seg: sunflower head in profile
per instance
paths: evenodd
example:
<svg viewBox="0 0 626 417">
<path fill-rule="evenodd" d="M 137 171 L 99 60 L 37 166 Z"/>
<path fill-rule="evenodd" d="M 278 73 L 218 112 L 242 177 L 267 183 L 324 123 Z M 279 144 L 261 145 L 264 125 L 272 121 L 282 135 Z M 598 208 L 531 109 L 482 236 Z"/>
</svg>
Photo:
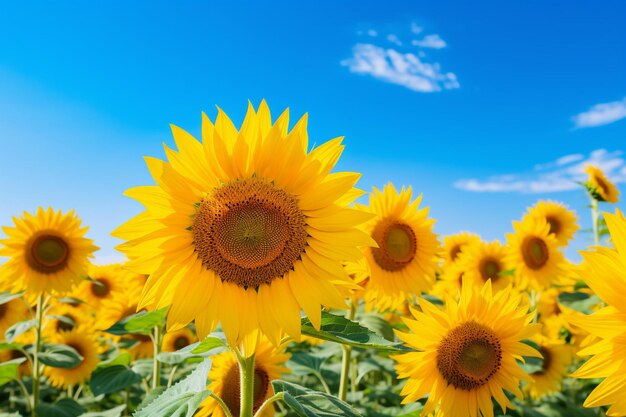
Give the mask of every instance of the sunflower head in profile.
<svg viewBox="0 0 626 417">
<path fill-rule="evenodd" d="M 82 300 L 96 310 L 100 307 L 102 300 L 106 299 L 115 298 L 117 293 L 125 292 L 130 281 L 129 275 L 136 275 L 125 269 L 119 264 L 102 266 L 90 265 L 88 269 L 88 279 L 81 282 L 75 292 L 77 298 Z"/>
<path fill-rule="evenodd" d="M 626 292 L 626 220 L 620 211 L 615 214 L 603 213 L 615 249 L 598 247 L 593 251 L 581 252 L 583 259 L 579 273 L 581 278 L 607 305 L 590 315 L 577 314 L 567 317 L 570 323 L 592 335 L 593 342 L 577 353 L 580 356 L 591 356 L 572 376 L 578 378 L 604 378 L 585 400 L 584 407 L 608 406 L 607 416 L 626 416 L 626 373 L 623 368 L 626 361 L 626 304 L 623 299 Z"/>
<path fill-rule="evenodd" d="M 376 242 L 377 247 L 365 248 L 364 253 L 370 267 L 370 279 L 367 285 L 366 295 L 368 303 L 372 303 L 381 311 L 396 308 L 412 295 L 430 289 L 435 282 L 435 270 L 437 266 L 439 246 L 437 236 L 433 231 L 435 220 L 428 218 L 428 208 L 420 208 L 421 196 L 412 201 L 412 188 L 403 188 L 399 191 L 390 183 L 381 191 L 375 188 L 370 195 L 369 206 L 357 206 L 364 211 L 376 215 L 364 227 Z"/>
<path fill-rule="evenodd" d="M 464 278 L 481 288 L 483 287 L 486 281 L 491 280 L 493 291 L 499 291 L 508 287 L 512 281 L 512 273 L 509 272 L 511 265 L 506 260 L 506 250 L 498 241 L 488 242 L 479 241 L 475 243 L 467 246 L 459 260 L 459 264 L 464 271 Z"/>
<path fill-rule="evenodd" d="M 550 201 L 539 201 L 535 206 L 529 209 L 526 218 L 541 219 L 545 220 L 548 224 L 550 229 L 549 232 L 555 236 L 558 242 L 559 246 L 566 246 L 579 228 L 576 214 L 561 203 Z"/>
<path fill-rule="evenodd" d="M 444 270 L 446 267 L 456 263 L 466 247 L 477 243 L 481 240 L 477 235 L 467 232 L 463 232 L 456 234 L 443 237 L 443 266 Z"/>
<path fill-rule="evenodd" d="M 515 274 L 519 288 L 530 288 L 536 290 L 541 290 L 548 287 L 566 273 L 567 264 L 560 250 L 556 237 L 550 233 L 550 225 L 543 219 L 526 218 L 523 222 L 513 222 L 515 233 L 507 234 L 507 250 L 506 263 L 515 269 Z"/>
<path fill-rule="evenodd" d="M 599 167 L 591 165 L 588 165 L 584 171 L 589 175 L 587 181 L 583 184 L 588 191 L 591 197 L 597 201 L 604 202 L 615 203 L 619 202 L 619 197 L 620 193 L 614 183 L 610 181 Z"/>
<path fill-rule="evenodd" d="M 178 152 L 166 147 L 167 162 L 146 157 L 148 167 L 157 184 L 129 189 L 126 194 L 142 203 L 146 210 L 116 230 L 113 235 L 128 241 L 119 247 L 130 259 L 127 266 L 137 273 L 149 275 L 139 307 L 158 308 L 170 305 L 167 327 L 172 331 L 184 327 L 194 319 L 199 337 L 204 338 L 220 322 L 230 346 L 239 345 L 246 337 L 260 330 L 277 344 L 285 332 L 296 339 L 300 338 L 300 309 L 304 311 L 318 329 L 321 322 L 321 306 L 345 308 L 349 290 L 356 286 L 342 267 L 342 261 L 358 260 L 362 256 L 359 247 L 373 245 L 371 238 L 357 227 L 372 216 L 347 206 L 363 193 L 353 188 L 361 175 L 347 172 L 330 173 L 342 152 L 341 138 L 334 139 L 309 151 L 306 115 L 289 131 L 289 114 L 286 110 L 273 124 L 267 104 L 263 101 L 257 111 L 250 105 L 241 127 L 237 129 L 221 109 L 214 124 L 203 114 L 202 143 L 180 128 L 172 127 Z"/>
<path fill-rule="evenodd" d="M 162 351 L 167 352 L 174 352 L 184 348 L 198 341 L 198 339 L 194 333 L 188 328 L 184 328 L 179 330 L 171 332 L 166 333 L 163 338 L 162 345 Z"/>
<path fill-rule="evenodd" d="M 65 332 L 61 332 L 51 340 L 58 343 L 70 346 L 82 357 L 82 361 L 73 368 L 56 368 L 48 366 L 44 367 L 44 375 L 46 375 L 53 386 L 64 389 L 70 386 L 80 384 L 88 380 L 99 362 L 98 356 L 98 345 L 93 334 L 80 331 L 76 329 Z"/>
<path fill-rule="evenodd" d="M 421 298 L 419 302 L 423 312 L 412 310 L 415 320 L 403 319 L 412 333 L 397 332 L 398 336 L 410 347 L 418 351 L 395 356 L 399 378 L 409 378 L 401 393 L 405 397 L 403 403 L 413 402 L 429 394 L 421 415 L 437 411 L 443 414 L 462 417 L 493 416 L 492 396 L 504 411 L 513 407 L 503 390 L 505 390 L 521 399 L 520 380 L 527 380 L 528 376 L 521 368 L 517 361 L 524 356 L 540 357 L 540 353 L 522 341 L 538 331 L 538 325 L 531 323 L 533 316 L 520 306 L 521 296 L 504 291 L 492 295 L 491 280 L 480 289 L 464 282 L 459 303 L 447 299 L 445 311 Z"/>
<path fill-rule="evenodd" d="M 55 212 L 50 207 L 46 210 L 40 207 L 34 216 L 26 211 L 20 218 L 13 218 L 15 227 L 2 227 L 8 238 L 0 241 L 0 255 L 10 258 L 0 268 L 0 287 L 17 292 L 24 290 L 30 294 L 39 294 L 43 292 L 65 293 L 71 290 L 72 286 L 84 278 L 88 260 L 98 248 L 93 245 L 93 241 L 84 237 L 88 227 L 81 227 L 81 220 L 71 211 L 64 215 L 60 210 Z"/>
<path fill-rule="evenodd" d="M 267 339 L 261 337 L 257 345 L 255 355 L 254 388 L 253 406 L 255 414 L 262 403 L 274 394 L 271 382 L 273 380 L 280 379 L 281 374 L 288 373 L 289 369 L 285 365 L 290 355 L 284 352 L 284 346 L 275 348 Z M 231 411 L 233 417 L 239 417 L 240 409 L 240 382 L 239 367 L 234 352 L 228 351 L 217 355 L 212 358 L 213 364 L 208 376 L 210 382 L 207 388 L 221 398 Z M 196 415 L 198 417 L 225 417 L 223 410 L 213 398 L 208 398 L 202 404 Z M 274 407 L 270 406 L 259 417 L 270 417 L 275 415 Z"/>
</svg>

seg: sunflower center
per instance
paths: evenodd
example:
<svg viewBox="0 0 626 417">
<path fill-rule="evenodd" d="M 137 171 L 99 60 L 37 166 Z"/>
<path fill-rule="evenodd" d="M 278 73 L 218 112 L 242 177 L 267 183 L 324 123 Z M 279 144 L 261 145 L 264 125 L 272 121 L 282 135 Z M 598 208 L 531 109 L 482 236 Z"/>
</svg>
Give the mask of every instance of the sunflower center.
<svg viewBox="0 0 626 417">
<path fill-rule="evenodd" d="M 547 217 L 546 220 L 549 226 L 549 233 L 553 234 L 558 235 L 561 230 L 561 224 L 559 220 L 553 217 Z"/>
<path fill-rule="evenodd" d="M 0 320 L 4 317 L 8 310 L 7 303 L 3 303 L 5 304 L 0 304 Z"/>
<path fill-rule="evenodd" d="M 532 375 L 541 375 L 545 374 L 548 370 L 551 364 L 552 360 L 552 355 L 548 349 L 542 346 L 541 348 L 540 346 L 540 352 L 543 358 L 542 366 L 541 370 L 532 373 Z"/>
<path fill-rule="evenodd" d="M 413 259 L 416 253 L 417 247 L 417 240 L 414 232 L 411 227 L 405 224 L 392 221 L 381 221 L 374 229 L 372 236 L 379 246 L 378 248 L 372 248 L 372 254 L 375 261 L 382 269 L 389 271 L 399 271 L 406 267 Z"/>
<path fill-rule="evenodd" d="M 66 331 L 70 331 L 74 328 L 76 324 L 76 320 L 72 315 L 68 314 L 65 314 L 61 316 L 64 320 L 60 319 L 57 319 L 56 325 L 55 327 L 57 332 Z"/>
<path fill-rule="evenodd" d="M 65 240 L 58 236 L 47 234 L 43 234 L 34 238 L 29 245 L 29 249 L 26 254 L 26 261 L 31 268 L 41 273 L 50 274 L 63 270 L 67 265 L 69 257 L 69 246 Z"/>
<path fill-rule="evenodd" d="M 178 350 L 182 349 L 190 344 L 188 338 L 184 336 L 179 336 L 174 340 L 173 345 L 176 350 Z"/>
<path fill-rule="evenodd" d="M 595 176 L 595 180 L 598 186 L 599 189 L 600 187 L 600 192 L 605 195 L 607 195 L 609 190 L 609 188 L 608 186 L 603 179 L 597 176 Z"/>
<path fill-rule="evenodd" d="M 452 261 L 455 261 L 458 257 L 462 250 L 461 245 L 456 245 L 450 249 L 450 257 Z"/>
<path fill-rule="evenodd" d="M 449 332 L 439 345 L 437 356 L 437 366 L 441 374 L 447 382 L 456 388 L 468 391 L 475 389 L 487 383 L 500 368 L 502 359 L 502 351 L 499 338 L 491 329 L 475 322 L 471 321 L 460 325 Z"/>
<path fill-rule="evenodd" d="M 499 273 L 501 272 L 501 268 L 499 262 L 492 258 L 488 258 L 482 261 L 481 261 L 479 269 L 482 277 L 484 281 L 491 279 L 494 283 L 499 277 L 500 279 Z"/>
<path fill-rule="evenodd" d="M 254 177 L 247 179 L 231 181 L 216 189 L 200 203 L 192 226 L 193 242 L 197 254 L 206 268 L 216 272 L 223 281 L 233 283 L 242 287 L 258 288 L 261 284 L 268 284 L 290 271 L 305 249 L 307 244 L 306 217 L 299 208 L 297 198 L 276 187 L 272 184 Z"/>
<path fill-rule="evenodd" d="M 109 294 L 111 290 L 111 286 L 109 282 L 106 278 L 99 278 L 93 280 L 90 285 L 90 289 L 93 295 L 98 298 L 105 298 Z"/>
<path fill-rule="evenodd" d="M 548 248 L 544 240 L 537 237 L 528 237 L 523 241 L 522 248 L 522 253 L 525 264 L 532 270 L 537 270 L 542 268 L 547 262 L 549 258 L 549 253 Z"/>
<path fill-rule="evenodd" d="M 240 417 L 240 380 L 239 367 L 234 363 L 224 376 L 223 385 L 221 397 L 228 407 L 234 417 Z M 256 367 L 254 377 L 253 410 L 255 413 L 262 404 L 267 396 L 270 386 L 270 381 L 268 373 L 261 368 Z"/>
</svg>

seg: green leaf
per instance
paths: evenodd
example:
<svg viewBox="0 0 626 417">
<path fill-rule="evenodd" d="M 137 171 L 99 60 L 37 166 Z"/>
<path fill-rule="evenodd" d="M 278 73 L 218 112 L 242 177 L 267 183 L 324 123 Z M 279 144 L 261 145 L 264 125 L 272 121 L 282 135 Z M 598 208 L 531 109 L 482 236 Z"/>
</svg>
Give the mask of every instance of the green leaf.
<svg viewBox="0 0 626 417">
<path fill-rule="evenodd" d="M 284 392 L 284 402 L 300 417 L 328 417 L 332 416 L 353 417 L 361 417 L 360 413 L 348 404 L 331 395 L 325 393 L 314 391 L 304 387 L 286 381 L 278 380 L 272 381 L 275 392 Z"/>
<path fill-rule="evenodd" d="M 92 375 L 89 385 L 94 395 L 97 396 L 103 394 L 107 394 L 121 390 L 129 386 L 137 383 L 141 381 L 142 377 L 125 366 L 123 365 L 114 365 L 105 368 L 97 369 Z"/>
<path fill-rule="evenodd" d="M 82 406 L 72 399 L 64 398 L 52 404 L 41 403 L 36 409 L 36 413 L 38 417 L 77 417 L 83 414 L 85 411 Z"/>
<path fill-rule="evenodd" d="M 16 343 L 12 343 L 0 342 L 0 351 L 7 350 L 17 350 L 25 348 L 23 344 Z"/>
<path fill-rule="evenodd" d="M 9 292 L 0 292 L 0 305 L 7 303 L 22 296 L 24 293 L 22 292 L 18 292 L 20 293 L 13 294 Z"/>
<path fill-rule="evenodd" d="M 584 293 L 578 292 L 567 292 L 559 294 L 558 299 L 559 303 L 567 307 L 575 310 L 581 312 L 590 312 L 592 307 L 597 304 L 601 302 L 600 298 L 596 295 L 592 295 Z"/>
<path fill-rule="evenodd" d="M 47 344 L 42 346 L 42 351 L 39 355 L 39 360 L 45 365 L 52 367 L 69 369 L 78 366 L 84 359 L 75 349 L 69 346 L 61 344 Z"/>
<path fill-rule="evenodd" d="M 13 380 L 17 379 L 18 375 L 18 368 L 20 364 L 24 362 L 27 358 L 20 358 L 12 360 L 6 362 L 0 363 L 0 386 L 7 384 Z"/>
<path fill-rule="evenodd" d="M 110 328 L 105 331 L 115 335 L 140 334 L 150 334 L 154 327 L 163 325 L 167 311 L 167 307 L 158 310 L 149 312 L 140 312 L 125 318 L 116 323 Z"/>
<path fill-rule="evenodd" d="M 358 323 L 351 321 L 344 317 L 331 314 L 327 312 L 322 312 L 322 317 L 320 330 L 316 330 L 307 317 L 302 319 L 302 334 L 325 340 L 360 348 L 396 352 L 404 350 L 396 343 L 391 342 L 387 340 Z"/>
<path fill-rule="evenodd" d="M 196 354 L 205 353 L 217 348 L 226 347 L 226 343 L 221 339 L 217 337 L 213 336 L 209 336 L 197 344 L 190 345 L 195 346 L 191 351 L 191 353 Z"/>
<path fill-rule="evenodd" d="M 211 359 L 206 359 L 188 376 L 184 379 L 168 389 L 147 406 L 134 413 L 134 417 L 191 417 L 203 401 L 210 395 L 210 391 L 206 390 L 208 373 L 211 367 Z"/>
<path fill-rule="evenodd" d="M 292 370 L 294 374 L 301 374 L 320 373 L 322 365 L 327 358 L 314 355 L 310 353 L 306 352 L 294 352 L 288 362 L 287 367 Z"/>
<path fill-rule="evenodd" d="M 194 343 L 174 352 L 161 352 L 158 356 L 159 361 L 172 365 L 181 363 L 188 359 L 197 358 L 203 358 L 217 353 L 226 349 L 227 347 L 224 341 L 217 337 L 210 336 L 203 340 L 204 341 Z"/>
<path fill-rule="evenodd" d="M 122 414 L 126 409 L 126 405 L 121 405 L 116 407 L 115 407 L 106 411 L 98 411 L 85 413 L 80 416 L 81 417 L 120 417 Z"/>
<path fill-rule="evenodd" d="M 9 328 L 5 331 L 5 337 L 6 341 L 10 343 L 14 341 L 17 337 L 26 332 L 32 328 L 36 326 L 37 321 L 34 319 L 30 319 L 32 320 L 27 320 L 18 322 L 14 324 Z"/>
<path fill-rule="evenodd" d="M 131 361 L 131 354 L 128 352 L 124 352 L 106 361 L 100 362 L 97 367 L 98 369 L 103 368 L 111 367 L 116 365 L 129 366 Z"/>
<path fill-rule="evenodd" d="M 391 324 L 378 315 L 374 314 L 368 314 L 362 317 L 361 323 L 366 327 L 375 333 L 382 336 L 386 340 L 393 342 L 395 341 L 395 335 L 394 330 Z"/>
</svg>

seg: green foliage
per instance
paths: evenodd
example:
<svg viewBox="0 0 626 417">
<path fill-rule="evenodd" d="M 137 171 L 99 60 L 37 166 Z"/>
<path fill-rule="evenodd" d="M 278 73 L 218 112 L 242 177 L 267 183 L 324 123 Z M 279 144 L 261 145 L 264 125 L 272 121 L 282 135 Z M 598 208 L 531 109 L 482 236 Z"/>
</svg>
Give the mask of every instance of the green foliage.
<svg viewBox="0 0 626 417">
<path fill-rule="evenodd" d="M 113 325 L 113 326 L 105 331 L 108 333 L 119 336 L 131 334 L 142 334 L 149 335 L 155 327 L 163 325 L 165 318 L 167 307 L 159 310 L 148 312 L 140 312 L 130 316 L 126 317 Z"/>
<path fill-rule="evenodd" d="M 27 358 L 20 358 L 12 360 L 0 364 L 0 387 L 16 379 L 18 375 L 18 368 L 20 364 L 24 362 Z"/>
<path fill-rule="evenodd" d="M 141 376 L 130 369 L 126 366 L 122 365 L 113 365 L 98 369 L 94 372 L 89 383 L 90 388 L 94 395 L 107 394 L 122 390 L 129 386 L 141 381 Z"/>
<path fill-rule="evenodd" d="M 75 349 L 69 346 L 61 344 L 44 344 L 39 355 L 39 360 L 45 365 L 57 368 L 73 368 L 77 366 L 82 362 L 83 358 Z"/>
<path fill-rule="evenodd" d="M 18 292 L 20 293 L 13 294 L 9 292 L 0 292 L 0 305 L 7 303 L 12 300 L 20 298 L 24 293 L 22 292 Z"/>
<path fill-rule="evenodd" d="M 4 336 L 7 342 L 11 343 L 19 336 L 24 333 L 36 326 L 37 321 L 33 319 L 27 320 L 18 322 L 14 324 L 6 330 Z"/>
<path fill-rule="evenodd" d="M 282 392 L 284 401 L 299 417 L 329 417 L 334 416 L 357 417 L 361 417 L 360 413 L 348 404 L 331 395 L 306 388 L 286 381 L 276 380 L 272 384 L 276 393 Z"/>
<path fill-rule="evenodd" d="M 85 409 L 73 399 L 63 398 L 52 404 L 43 403 L 38 406 L 36 410 L 38 417 L 77 417 L 83 415 Z"/>
</svg>

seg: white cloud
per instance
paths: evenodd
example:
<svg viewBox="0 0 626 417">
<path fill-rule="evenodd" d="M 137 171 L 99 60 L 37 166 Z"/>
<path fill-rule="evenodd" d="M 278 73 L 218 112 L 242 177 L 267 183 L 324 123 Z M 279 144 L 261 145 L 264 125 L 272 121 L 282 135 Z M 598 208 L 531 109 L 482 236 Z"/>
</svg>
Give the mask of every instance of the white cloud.
<svg viewBox="0 0 626 417">
<path fill-rule="evenodd" d="M 371 29 L 367 31 L 367 34 L 372 37 L 376 37 L 378 36 L 378 32 L 375 30 Z"/>
<path fill-rule="evenodd" d="M 572 118 L 576 128 L 580 128 L 595 127 L 612 123 L 620 120 L 626 118 L 626 97 L 624 100 L 598 104 L 592 107 L 588 111 L 578 114 Z"/>
<path fill-rule="evenodd" d="M 403 86 L 417 92 L 436 92 L 445 89 L 455 89 L 460 87 L 455 74 L 450 72 L 442 73 L 439 63 L 430 63 L 424 62 L 417 56 L 411 53 L 402 53 L 392 49 L 387 49 L 371 44 L 356 44 L 353 49 L 353 56 L 341 62 L 342 66 L 348 67 L 351 72 L 359 74 L 366 74 L 383 81 Z"/>
<path fill-rule="evenodd" d="M 399 46 L 402 46 L 402 43 L 398 36 L 394 34 L 390 34 L 387 36 L 387 40 L 390 42 L 395 44 Z"/>
<path fill-rule="evenodd" d="M 510 174 L 493 176 L 485 180 L 474 179 L 463 179 L 454 183 L 455 187 L 463 190 L 475 192 L 504 192 L 537 193 L 554 192 L 574 190 L 581 188 L 577 181 L 585 181 L 588 175 L 583 172 L 585 167 L 589 164 L 599 166 L 611 180 L 617 183 L 626 182 L 626 164 L 620 151 L 609 152 L 604 149 L 599 149 L 592 152 L 586 157 L 581 154 L 566 155 L 548 163 L 536 165 L 532 172 L 524 174 Z"/>
<path fill-rule="evenodd" d="M 424 29 L 420 26 L 415 23 L 412 23 L 411 26 L 411 32 L 414 34 L 420 34 Z"/>
<path fill-rule="evenodd" d="M 422 40 L 412 40 L 412 45 L 424 48 L 441 49 L 446 47 L 447 43 L 437 34 L 426 35 Z"/>
</svg>

